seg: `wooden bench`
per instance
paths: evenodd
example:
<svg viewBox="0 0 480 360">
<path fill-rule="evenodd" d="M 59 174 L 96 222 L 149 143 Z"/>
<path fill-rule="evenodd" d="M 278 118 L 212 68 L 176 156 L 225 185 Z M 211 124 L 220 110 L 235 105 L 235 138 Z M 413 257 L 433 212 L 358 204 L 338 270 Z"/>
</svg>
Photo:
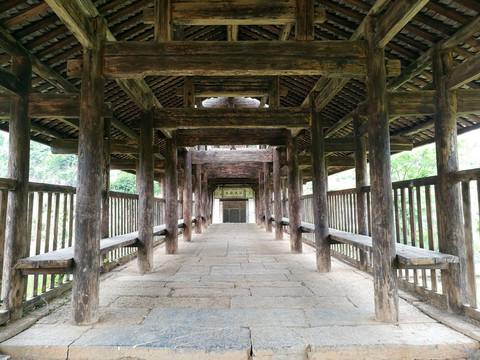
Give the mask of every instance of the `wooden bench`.
<svg viewBox="0 0 480 360">
<path fill-rule="evenodd" d="M 449 269 L 450 264 L 454 264 L 459 263 L 459 258 L 456 256 L 407 245 L 396 243 L 397 268 L 402 269 Z M 330 244 L 337 244 L 341 243 L 354 246 L 361 250 L 369 252 L 373 249 L 371 237 L 342 231 L 330 228 L 329 231 Z M 314 233 L 315 229 L 314 224 L 303 222 L 301 224 L 302 232 Z M 289 225 L 289 218 L 282 218 L 282 225 Z"/>
<path fill-rule="evenodd" d="M 59 274 L 72 273 L 74 261 L 74 247 L 69 247 L 18 260 L 15 266 L 15 269 L 21 270 L 23 275 L 38 274 Z M 100 240 L 100 254 L 102 255 L 119 248 L 128 247 L 136 247 L 138 239 L 138 231 L 130 233 Z M 159 236 L 165 235 L 167 227 L 163 224 L 153 228 L 153 236 Z M 181 218 L 178 222 L 178 228 L 184 227 L 184 222 Z"/>
</svg>

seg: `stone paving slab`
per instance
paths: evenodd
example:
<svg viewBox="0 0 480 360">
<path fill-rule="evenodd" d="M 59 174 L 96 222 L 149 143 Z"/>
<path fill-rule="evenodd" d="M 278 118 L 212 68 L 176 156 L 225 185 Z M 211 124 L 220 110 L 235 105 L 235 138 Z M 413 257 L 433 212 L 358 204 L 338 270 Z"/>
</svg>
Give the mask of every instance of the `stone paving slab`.
<svg viewBox="0 0 480 360">
<path fill-rule="evenodd" d="M 247 328 L 234 327 L 218 328 L 214 329 L 210 328 L 188 327 L 181 326 L 131 325 L 125 326 L 93 329 L 76 340 L 70 347 L 68 359 L 112 359 L 125 358 L 129 356 L 145 359 L 173 358 L 196 359 L 248 359 L 251 351 L 250 332 Z"/>
<path fill-rule="evenodd" d="M 304 245 L 304 254 L 291 254 L 289 240 L 275 241 L 272 234 L 257 229 L 256 225 L 225 224 L 212 226 L 200 235 L 194 235 L 192 243 L 179 242 L 179 254 L 167 256 L 163 247 L 156 247 L 154 255 L 154 271 L 149 274 L 138 274 L 135 260 L 102 276 L 100 295 L 99 323 L 89 327 L 76 327 L 69 324 L 70 307 L 63 307 L 39 321 L 37 325 L 6 342 L 0 344 L 0 349 L 23 359 L 65 359 L 68 353 L 68 359 L 250 359 L 274 360 L 307 359 L 443 359 L 452 358 L 479 359 L 479 343 L 437 322 L 414 307 L 415 299 L 400 300 L 400 323 L 395 325 L 381 324 L 374 319 L 373 286 L 371 276 L 333 259 L 331 273 L 325 274 L 317 273 L 313 248 Z"/>
</svg>

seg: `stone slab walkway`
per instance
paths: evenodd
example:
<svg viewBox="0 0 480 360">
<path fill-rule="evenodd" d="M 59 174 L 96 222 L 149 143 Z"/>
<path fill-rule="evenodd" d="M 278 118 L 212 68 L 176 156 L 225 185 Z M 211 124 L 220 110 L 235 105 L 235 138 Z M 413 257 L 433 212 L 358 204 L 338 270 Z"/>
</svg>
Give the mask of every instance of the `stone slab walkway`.
<svg viewBox="0 0 480 360">
<path fill-rule="evenodd" d="M 291 254 L 289 240 L 275 241 L 272 234 L 259 229 L 255 224 L 221 224 L 212 226 L 201 235 L 196 235 L 191 243 L 179 241 L 179 255 L 165 255 L 163 246 L 155 250 L 155 266 L 153 274 L 138 275 L 135 261 L 102 276 L 100 320 L 95 326 L 77 327 L 69 324 L 70 308 L 65 306 L 44 318 L 31 328 L 0 344 L 0 353 L 10 355 L 14 358 L 50 359 L 331 359 L 479 359 L 479 343 L 439 323 L 401 299 L 400 323 L 393 325 L 379 323 L 374 320 L 373 287 L 371 276 L 333 259 L 332 272 L 325 274 L 316 273 L 314 250 L 305 245 L 303 254 Z"/>
</svg>

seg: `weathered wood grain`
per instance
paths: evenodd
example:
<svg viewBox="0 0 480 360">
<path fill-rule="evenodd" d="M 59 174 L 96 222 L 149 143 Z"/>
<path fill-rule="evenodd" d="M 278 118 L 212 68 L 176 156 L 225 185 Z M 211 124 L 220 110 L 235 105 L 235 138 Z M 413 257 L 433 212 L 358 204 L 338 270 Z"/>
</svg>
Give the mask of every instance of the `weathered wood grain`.
<svg viewBox="0 0 480 360">
<path fill-rule="evenodd" d="M 189 130 L 177 130 L 177 145 L 190 147 L 204 144 L 211 145 L 254 145 L 265 144 L 273 146 L 282 145 L 286 145 L 286 139 L 289 133 L 287 130 L 283 129 L 191 129 Z"/>
<path fill-rule="evenodd" d="M 192 152 L 192 164 L 214 163 L 218 163 L 241 162 L 248 160 L 250 162 L 272 162 L 272 151 L 269 149 L 241 149 L 237 150 L 219 150 L 197 151 Z"/>
<path fill-rule="evenodd" d="M 165 175 L 166 176 L 165 183 L 165 197 L 166 201 L 165 208 L 166 236 L 165 242 L 166 242 L 165 250 L 167 254 L 175 254 L 178 250 L 178 230 L 177 226 L 178 218 L 177 189 L 178 183 L 177 160 L 177 152 L 176 135 L 174 132 L 171 139 L 166 139 L 166 150 L 165 152 L 167 165 Z"/>
<path fill-rule="evenodd" d="M 192 189 L 193 185 L 192 180 L 192 152 L 187 149 L 184 153 L 184 169 L 183 204 L 183 219 L 191 219 L 192 215 Z M 183 241 L 191 241 L 192 227 L 192 222 L 186 221 L 183 233 Z"/>
<path fill-rule="evenodd" d="M 288 198 L 289 210 L 290 232 L 290 239 L 291 251 L 294 253 L 302 253 L 301 225 L 300 202 L 300 177 L 298 163 L 298 152 L 297 139 L 291 135 L 287 140 L 288 176 Z"/>
<path fill-rule="evenodd" d="M 129 42 L 106 42 L 104 50 L 104 75 L 109 78 L 140 78 L 157 75 L 162 76 L 237 76 L 241 74 L 246 76 L 307 75 L 326 75 L 332 77 L 353 77 L 366 75 L 366 57 L 364 43 L 352 41 L 304 41 L 290 42 L 250 41 L 232 42 L 224 41 L 206 42 L 202 41 L 188 42 Z"/>
</svg>

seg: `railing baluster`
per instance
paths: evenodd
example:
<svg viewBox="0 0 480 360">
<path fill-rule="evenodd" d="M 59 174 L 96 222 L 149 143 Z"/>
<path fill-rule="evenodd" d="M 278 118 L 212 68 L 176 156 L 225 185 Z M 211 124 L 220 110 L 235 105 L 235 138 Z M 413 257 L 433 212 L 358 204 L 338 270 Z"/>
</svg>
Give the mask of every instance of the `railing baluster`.
<svg viewBox="0 0 480 360">
<path fill-rule="evenodd" d="M 418 234 L 419 244 L 420 248 L 424 248 L 424 244 L 423 223 L 423 216 L 422 201 L 421 197 L 422 193 L 422 188 L 419 186 L 417 186 L 416 189 L 417 212 Z M 422 268 L 421 272 L 422 280 L 422 287 L 426 288 L 427 287 L 426 276 L 426 270 Z"/>
<path fill-rule="evenodd" d="M 477 307 L 476 292 L 476 285 L 475 270 L 474 255 L 473 232 L 471 204 L 470 183 L 468 180 L 461 183 L 462 187 L 463 210 L 464 218 L 465 243 L 466 249 L 466 261 L 467 283 L 467 288 L 469 299 L 469 303 L 471 307 L 475 308 Z"/>
<path fill-rule="evenodd" d="M 429 250 L 435 250 L 433 230 L 432 208 L 431 199 L 431 189 L 430 185 L 426 185 L 425 188 L 426 208 L 427 214 L 427 218 L 428 240 Z M 431 288 L 435 293 L 437 290 L 437 281 L 436 272 L 435 268 L 430 270 L 431 278 Z"/>
</svg>

